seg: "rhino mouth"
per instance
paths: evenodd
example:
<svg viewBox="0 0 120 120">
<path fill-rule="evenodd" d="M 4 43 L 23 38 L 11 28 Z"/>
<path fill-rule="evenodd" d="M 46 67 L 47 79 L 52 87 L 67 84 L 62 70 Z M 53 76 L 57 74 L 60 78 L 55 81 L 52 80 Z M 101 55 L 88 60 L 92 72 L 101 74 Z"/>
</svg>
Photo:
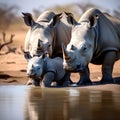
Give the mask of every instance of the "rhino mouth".
<svg viewBox="0 0 120 120">
<path fill-rule="evenodd" d="M 30 78 L 34 78 L 35 76 L 36 75 L 31 75 L 27 74 L 27 77 Z"/>
<path fill-rule="evenodd" d="M 34 75 L 30 75 L 28 76 L 31 80 L 30 79 L 30 84 L 28 84 L 28 85 L 32 84 L 36 86 L 40 86 L 40 82 L 42 81 L 41 77 L 38 77 Z"/>
<path fill-rule="evenodd" d="M 41 79 L 35 75 L 28 75 L 29 78 L 34 79 Z"/>
</svg>

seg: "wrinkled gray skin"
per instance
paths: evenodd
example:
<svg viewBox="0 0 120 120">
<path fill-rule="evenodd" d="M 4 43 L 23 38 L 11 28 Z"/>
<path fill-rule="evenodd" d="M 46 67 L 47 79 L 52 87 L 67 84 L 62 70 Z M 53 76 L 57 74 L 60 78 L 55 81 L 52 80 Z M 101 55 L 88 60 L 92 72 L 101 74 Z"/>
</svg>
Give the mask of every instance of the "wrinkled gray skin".
<svg viewBox="0 0 120 120">
<path fill-rule="evenodd" d="M 90 8 L 92 9 L 87 10 L 81 17 L 78 23 L 72 25 L 74 25 L 72 32 L 70 43 L 67 45 L 67 49 L 63 44 L 63 54 L 64 60 L 63 64 L 65 69 L 72 72 L 80 72 L 80 81 L 77 83 L 80 85 L 91 84 L 90 75 L 88 65 L 90 62 L 97 65 L 102 65 L 102 76 L 101 83 L 112 83 L 113 81 L 112 74 L 115 61 L 119 59 L 120 57 L 120 20 L 111 16 L 110 15 L 106 13 L 103 13 L 99 10 L 94 8 Z"/>
<path fill-rule="evenodd" d="M 59 57 L 56 57 L 52 59 L 48 57 L 45 57 L 45 55 L 41 55 L 40 57 L 36 56 L 30 59 L 29 60 L 27 68 L 27 75 L 32 79 L 35 86 L 39 86 L 41 84 L 42 87 L 51 87 L 51 83 L 54 82 L 56 82 L 58 86 L 68 86 L 68 81 L 70 76 L 68 75 L 71 75 L 67 73 L 63 68 L 63 59 Z"/>
<path fill-rule="evenodd" d="M 71 27 L 72 25 L 68 23 L 70 21 L 71 17 L 73 18 L 71 13 L 66 13 L 55 14 L 54 12 L 50 11 L 46 11 L 42 13 L 37 20 L 38 21 L 35 21 L 30 13 L 23 13 L 24 17 L 23 16 L 26 25 L 30 27 L 30 28 L 26 36 L 25 41 L 24 47 L 25 53 L 25 58 L 28 59 L 31 57 L 35 56 L 39 56 L 44 53 L 48 53 L 50 57 L 58 57 L 56 56 L 62 57 L 62 52 L 61 45 L 63 42 L 66 46 L 69 43 L 71 35 Z"/>
</svg>

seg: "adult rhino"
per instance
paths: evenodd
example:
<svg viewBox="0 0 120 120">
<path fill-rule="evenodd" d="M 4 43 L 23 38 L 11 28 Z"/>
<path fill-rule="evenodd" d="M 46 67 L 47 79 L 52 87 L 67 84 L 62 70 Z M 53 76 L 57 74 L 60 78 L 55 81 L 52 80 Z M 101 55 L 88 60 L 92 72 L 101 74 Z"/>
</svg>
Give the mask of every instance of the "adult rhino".
<svg viewBox="0 0 120 120">
<path fill-rule="evenodd" d="M 62 52 L 61 43 L 63 43 L 66 45 L 69 43 L 71 35 L 71 24 L 68 23 L 68 20 L 69 22 L 71 18 L 73 18 L 71 13 L 66 13 L 66 15 L 61 13 L 59 14 L 55 14 L 54 12 L 50 11 L 45 11 L 38 17 L 37 21 L 35 21 L 30 13 L 23 13 L 24 17 L 23 16 L 25 24 L 30 27 L 29 31 L 27 33 L 25 40 L 24 48 L 25 50 L 25 58 L 28 59 L 31 57 L 35 56 L 39 56 L 44 53 L 46 52 L 48 53 L 50 57 L 55 57 L 57 56 L 62 57 Z"/>
<path fill-rule="evenodd" d="M 120 59 L 120 19 L 110 16 L 109 14 L 103 13 L 99 10 L 94 8 L 90 8 L 92 9 L 87 10 L 81 17 L 78 23 L 74 21 L 70 43 L 67 45 L 67 49 L 63 44 L 63 52 L 64 60 L 63 64 L 65 69 L 69 71 L 81 72 L 80 73 L 80 81 L 77 83 L 80 85 L 87 84 L 91 84 L 90 75 L 88 65 L 90 62 L 97 65 L 102 65 L 102 76 L 101 83 L 109 83 L 113 82 L 112 74 L 113 70 L 113 67 L 116 60 Z"/>
</svg>

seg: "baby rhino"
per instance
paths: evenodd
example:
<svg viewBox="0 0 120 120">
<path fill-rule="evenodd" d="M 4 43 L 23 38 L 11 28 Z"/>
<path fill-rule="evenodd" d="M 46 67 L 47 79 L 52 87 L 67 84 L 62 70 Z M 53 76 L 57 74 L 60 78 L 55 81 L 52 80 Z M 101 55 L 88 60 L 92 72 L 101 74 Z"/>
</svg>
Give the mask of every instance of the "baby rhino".
<svg viewBox="0 0 120 120">
<path fill-rule="evenodd" d="M 31 79 L 32 80 L 34 85 L 37 86 L 41 85 L 43 87 L 51 87 L 51 83 L 54 82 L 58 83 L 57 84 L 57 86 L 68 86 L 68 82 L 70 77 L 70 74 L 66 72 L 63 68 L 63 59 L 59 57 L 54 58 L 52 59 L 48 57 L 45 55 L 41 55 L 40 57 L 36 56 L 30 59 L 29 58 L 27 70 L 27 74 Z"/>
</svg>

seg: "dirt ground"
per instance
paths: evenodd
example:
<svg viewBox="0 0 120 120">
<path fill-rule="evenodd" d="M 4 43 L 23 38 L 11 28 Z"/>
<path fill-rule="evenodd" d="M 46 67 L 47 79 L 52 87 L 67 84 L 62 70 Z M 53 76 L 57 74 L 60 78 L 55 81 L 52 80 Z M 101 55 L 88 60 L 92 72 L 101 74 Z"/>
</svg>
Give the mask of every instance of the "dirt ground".
<svg viewBox="0 0 120 120">
<path fill-rule="evenodd" d="M 14 54 L 13 52 L 12 52 L 8 54 L 3 54 L 4 53 L 4 49 L 0 51 L 0 53 L 2 53 L 0 56 L 0 85 L 25 85 L 28 79 L 26 73 L 26 69 L 27 63 L 21 50 L 20 47 L 24 45 L 24 41 L 26 33 L 26 29 L 25 31 L 24 29 L 20 31 L 12 30 L 12 33 L 10 31 L 5 33 L 8 40 L 11 34 L 13 34 L 14 32 L 15 36 L 13 39 L 14 42 L 9 46 L 17 49 Z M 103 85 L 95 85 L 89 87 L 93 89 L 98 89 L 115 90 L 120 91 L 120 85 L 117 83 L 120 83 L 120 60 L 116 62 L 114 67 L 113 76 L 116 81 L 117 84 Z M 97 65 L 90 64 L 89 66 L 90 68 L 90 77 L 93 82 L 96 81 L 100 81 L 101 77 L 101 66 Z M 73 73 L 71 77 L 72 80 L 76 82 L 79 80 L 79 74 L 77 73 Z M 0 33 L 1 35 L 2 37 L 2 33 Z M 2 38 L 1 36 L 0 40 Z"/>
</svg>

